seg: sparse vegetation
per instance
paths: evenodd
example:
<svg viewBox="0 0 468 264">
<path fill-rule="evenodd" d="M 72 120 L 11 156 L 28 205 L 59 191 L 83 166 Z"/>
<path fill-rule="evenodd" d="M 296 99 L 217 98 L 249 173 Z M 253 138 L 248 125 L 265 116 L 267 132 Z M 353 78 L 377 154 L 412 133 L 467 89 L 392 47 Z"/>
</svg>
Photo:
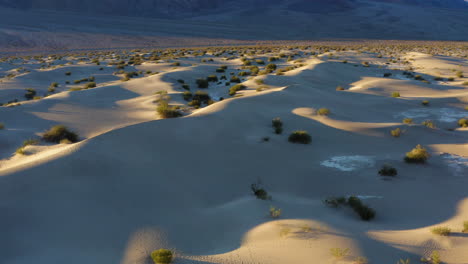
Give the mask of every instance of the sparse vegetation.
<svg viewBox="0 0 468 264">
<path fill-rule="evenodd" d="M 294 143 L 306 144 L 310 144 L 312 140 L 311 136 L 309 135 L 307 131 L 299 130 L 301 131 L 295 131 L 292 133 L 290 135 L 288 139 L 289 142 Z"/>
<path fill-rule="evenodd" d="M 317 110 L 317 114 L 320 115 L 325 115 L 325 116 L 330 114 L 330 110 L 327 108 L 321 108 Z"/>
<path fill-rule="evenodd" d="M 397 169 L 389 165 L 385 164 L 386 165 L 383 165 L 381 169 L 380 169 L 378 173 L 382 176 L 389 176 L 393 177 L 397 175 L 398 174 Z"/>
<path fill-rule="evenodd" d="M 409 152 L 407 153 L 404 159 L 407 163 L 425 163 L 430 156 L 430 155 L 427 150 L 420 145 L 417 145 L 416 147 Z"/>
<path fill-rule="evenodd" d="M 243 90 L 247 87 L 246 86 L 241 84 L 237 84 L 237 85 L 232 86 L 229 91 L 229 95 L 234 96 L 238 91 Z"/>
<path fill-rule="evenodd" d="M 173 260 L 173 254 L 171 250 L 165 249 L 160 249 L 156 250 L 151 253 L 151 257 L 154 263 L 157 264 L 168 264 L 172 262 Z"/>
<path fill-rule="evenodd" d="M 273 206 L 271 206 L 269 210 L 270 214 L 270 217 L 275 218 L 279 218 L 281 215 L 281 209 L 277 208 Z"/>
<path fill-rule="evenodd" d="M 458 124 L 459 126 L 464 128 L 468 127 L 468 120 L 467 118 L 463 118 L 458 120 Z"/>
<path fill-rule="evenodd" d="M 431 233 L 432 233 L 436 235 L 445 236 L 449 236 L 451 233 L 452 232 L 450 228 L 442 226 L 438 226 L 440 227 L 435 227 L 431 229 Z"/>
<path fill-rule="evenodd" d="M 274 129 L 274 132 L 277 134 L 281 134 L 283 131 L 283 123 L 279 117 L 272 119 L 272 125 Z"/>
<path fill-rule="evenodd" d="M 77 142 L 78 140 L 78 135 L 75 133 L 69 130 L 65 126 L 61 125 L 56 125 L 51 128 L 43 134 L 42 139 L 45 141 L 55 143 L 59 143 L 61 140 L 66 139 L 70 141 L 71 142 Z"/>
<path fill-rule="evenodd" d="M 390 131 L 391 135 L 394 137 L 400 137 L 403 131 L 399 128 L 397 128 L 395 129 Z"/>
<path fill-rule="evenodd" d="M 343 248 L 331 248 L 330 251 L 331 255 L 337 260 L 340 260 L 344 258 L 348 255 L 349 251 L 349 248 L 341 249 Z"/>
</svg>

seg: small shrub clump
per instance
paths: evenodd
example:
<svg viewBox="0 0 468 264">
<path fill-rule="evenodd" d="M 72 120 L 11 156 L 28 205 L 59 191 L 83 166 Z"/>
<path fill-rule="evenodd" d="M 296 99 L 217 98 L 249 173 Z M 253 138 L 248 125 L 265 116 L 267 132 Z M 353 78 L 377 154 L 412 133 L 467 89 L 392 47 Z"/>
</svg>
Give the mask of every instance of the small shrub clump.
<svg viewBox="0 0 468 264">
<path fill-rule="evenodd" d="M 171 250 L 165 249 L 160 249 L 156 250 L 151 253 L 151 257 L 154 263 L 157 264 L 168 264 L 172 262 L 173 260 L 173 254 Z"/>
<path fill-rule="evenodd" d="M 431 232 L 436 235 L 445 236 L 449 236 L 451 233 L 451 229 L 447 227 L 439 226 L 440 227 L 435 227 L 431 229 Z"/>
<path fill-rule="evenodd" d="M 306 144 L 310 144 L 312 140 L 311 136 L 309 135 L 307 131 L 293 131 L 295 132 L 291 133 L 288 139 L 289 142 L 293 143 Z"/>
<path fill-rule="evenodd" d="M 464 128 L 468 127 L 468 120 L 467 118 L 463 118 L 459 120 L 458 119 L 458 124 L 459 126 Z"/>
<path fill-rule="evenodd" d="M 404 159 L 407 163 L 425 163 L 430 156 L 430 155 L 427 150 L 420 145 L 417 145 L 416 148 L 412 149 L 410 152 L 406 153 L 406 155 Z"/>
<path fill-rule="evenodd" d="M 233 96 L 234 95 L 238 92 L 237 91 L 243 90 L 247 87 L 246 86 L 241 84 L 237 84 L 237 85 L 232 86 L 229 91 L 229 95 Z"/>
<path fill-rule="evenodd" d="M 281 134 L 283 131 L 283 124 L 282 120 L 278 117 L 272 120 L 272 127 L 274 128 L 274 132 L 277 134 Z"/>
<path fill-rule="evenodd" d="M 385 164 L 386 165 L 383 165 L 381 169 L 380 169 L 378 173 L 382 176 L 390 176 L 392 177 L 397 176 L 398 173 L 396 168 L 393 167 L 389 165 Z"/>
<path fill-rule="evenodd" d="M 317 114 L 320 115 L 328 115 L 330 114 L 330 110 L 327 108 L 321 108 L 317 110 Z"/>
<path fill-rule="evenodd" d="M 69 130 L 65 126 L 61 125 L 56 125 L 51 128 L 43 134 L 42 139 L 48 142 L 56 143 L 60 143 L 61 140 L 66 139 L 70 141 L 71 142 L 77 142 L 78 138 L 77 134 Z"/>
</svg>

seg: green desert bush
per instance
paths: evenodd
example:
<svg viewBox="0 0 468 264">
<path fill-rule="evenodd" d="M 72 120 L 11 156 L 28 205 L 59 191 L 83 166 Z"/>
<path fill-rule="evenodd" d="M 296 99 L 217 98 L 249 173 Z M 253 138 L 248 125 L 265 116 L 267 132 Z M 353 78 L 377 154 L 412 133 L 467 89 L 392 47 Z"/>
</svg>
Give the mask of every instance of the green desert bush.
<svg viewBox="0 0 468 264">
<path fill-rule="evenodd" d="M 403 118 L 403 123 L 406 124 L 413 124 L 413 119 L 411 118 L 405 118 L 404 120 Z"/>
<path fill-rule="evenodd" d="M 272 120 L 272 127 L 273 127 L 276 134 L 281 134 L 283 130 L 283 124 L 282 120 L 278 117 Z"/>
<path fill-rule="evenodd" d="M 187 101 L 191 100 L 193 96 L 191 92 L 190 91 L 186 91 L 184 92 L 183 93 L 183 97 L 185 101 Z"/>
<path fill-rule="evenodd" d="M 406 153 L 406 155 L 404 159 L 407 163 L 425 163 L 430 156 L 430 155 L 427 150 L 420 145 L 418 144 L 415 148 L 410 151 L 411 152 Z"/>
<path fill-rule="evenodd" d="M 240 83 L 241 82 L 240 78 L 236 76 L 232 76 L 230 79 L 230 82 L 233 83 Z"/>
<path fill-rule="evenodd" d="M 310 135 L 309 135 L 307 131 L 303 131 L 303 130 L 301 131 L 295 131 L 291 133 L 288 139 L 288 141 L 292 143 L 307 144 L 311 143 L 312 139 Z"/>
<path fill-rule="evenodd" d="M 196 80 L 196 82 L 197 86 L 198 84 L 198 88 L 208 88 L 209 84 L 209 82 L 205 79 L 200 79 L 202 78 Z"/>
<path fill-rule="evenodd" d="M 458 121 L 458 125 L 461 127 L 468 127 L 468 120 L 467 118 L 463 118 L 459 120 Z"/>
<path fill-rule="evenodd" d="M 433 121 L 429 120 L 426 120 L 422 122 L 422 125 L 432 129 L 435 129 L 436 127 L 436 126 Z"/>
<path fill-rule="evenodd" d="M 52 127 L 47 131 L 43 134 L 42 139 L 48 142 L 57 143 L 64 139 L 67 139 L 72 142 L 77 142 L 78 138 L 77 134 L 69 130 L 69 129 L 62 125 L 57 125 Z"/>
<path fill-rule="evenodd" d="M 215 75 L 212 75 L 208 76 L 206 80 L 209 82 L 216 82 L 218 81 L 218 77 Z"/>
<path fill-rule="evenodd" d="M 320 115 L 328 115 L 330 114 L 330 110 L 327 108 L 321 108 L 317 110 L 317 114 Z"/>
<path fill-rule="evenodd" d="M 386 165 L 383 165 L 381 169 L 380 169 L 378 173 L 382 176 L 391 176 L 393 177 L 397 175 L 398 174 L 397 169 L 389 165 L 385 164 Z"/>
<path fill-rule="evenodd" d="M 87 82 L 89 83 L 85 84 L 84 89 L 96 88 L 94 87 L 96 87 L 96 83 L 94 82 Z"/>
<path fill-rule="evenodd" d="M 279 218 L 281 215 L 281 209 L 277 208 L 273 206 L 271 206 L 269 210 L 270 214 L 271 217 L 274 218 Z"/>
<path fill-rule="evenodd" d="M 344 258 L 348 255 L 349 251 L 349 248 L 341 249 L 343 248 L 332 248 L 330 249 L 330 253 L 336 260 L 340 260 Z"/>
<path fill-rule="evenodd" d="M 435 234 L 436 235 L 445 236 L 449 236 L 451 233 L 451 229 L 447 227 L 439 226 L 440 227 L 435 227 L 431 229 L 431 233 Z"/>
<path fill-rule="evenodd" d="M 464 221 L 463 224 L 463 228 L 462 232 L 464 233 L 468 233 L 468 221 Z"/>
<path fill-rule="evenodd" d="M 396 128 L 396 129 L 390 131 L 391 135 L 394 137 L 400 137 L 402 133 L 402 130 L 400 128 Z"/>
<path fill-rule="evenodd" d="M 234 95 L 238 92 L 237 91 L 243 90 L 247 87 L 246 86 L 241 84 L 237 84 L 237 85 L 232 86 L 229 91 L 229 95 L 233 96 Z"/>
<path fill-rule="evenodd" d="M 347 202 L 350 207 L 359 215 L 362 220 L 367 221 L 372 220 L 375 216 L 375 211 L 371 208 L 362 203 L 362 202 L 358 197 L 352 196 L 350 197 L 349 197 Z"/>
<path fill-rule="evenodd" d="M 37 94 L 36 90 L 31 88 L 27 88 L 26 91 L 25 95 L 23 96 L 28 100 L 29 100 L 33 99 L 36 95 Z"/>
<path fill-rule="evenodd" d="M 182 116 L 182 114 L 177 106 L 171 106 L 167 101 L 163 100 L 161 100 L 158 105 L 156 110 L 159 115 L 164 118 L 174 118 Z"/>
<path fill-rule="evenodd" d="M 157 264 L 168 264 L 172 262 L 173 260 L 173 254 L 171 250 L 165 249 L 160 249 L 156 250 L 151 253 L 151 257 L 154 263 Z"/>
<path fill-rule="evenodd" d="M 251 189 L 253 193 L 256 197 L 257 199 L 264 200 L 271 200 L 271 197 L 263 187 L 261 187 L 261 183 L 259 182 L 257 183 L 251 184 Z"/>
</svg>

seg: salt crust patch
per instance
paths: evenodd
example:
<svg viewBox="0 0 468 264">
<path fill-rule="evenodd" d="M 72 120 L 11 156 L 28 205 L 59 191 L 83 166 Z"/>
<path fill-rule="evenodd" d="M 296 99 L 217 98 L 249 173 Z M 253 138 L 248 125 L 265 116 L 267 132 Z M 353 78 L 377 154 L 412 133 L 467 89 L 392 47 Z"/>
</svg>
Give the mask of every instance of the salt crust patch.
<svg viewBox="0 0 468 264">
<path fill-rule="evenodd" d="M 437 120 L 441 122 L 455 122 L 462 118 L 467 117 L 468 113 L 465 111 L 461 111 L 456 109 L 450 108 L 418 108 L 416 109 L 412 109 L 395 115 L 396 118 L 420 118 L 433 119 Z"/>
<path fill-rule="evenodd" d="M 444 160 L 448 166 L 453 172 L 454 175 L 458 177 L 468 176 L 468 158 L 452 154 L 451 154 L 446 153 L 441 155 L 441 156 Z"/>
<path fill-rule="evenodd" d="M 343 171 L 353 171 L 359 169 L 373 167 L 375 163 L 374 158 L 369 156 L 354 155 L 352 156 L 336 156 L 329 159 L 321 162 L 321 165 L 326 167 L 333 168 Z"/>
</svg>

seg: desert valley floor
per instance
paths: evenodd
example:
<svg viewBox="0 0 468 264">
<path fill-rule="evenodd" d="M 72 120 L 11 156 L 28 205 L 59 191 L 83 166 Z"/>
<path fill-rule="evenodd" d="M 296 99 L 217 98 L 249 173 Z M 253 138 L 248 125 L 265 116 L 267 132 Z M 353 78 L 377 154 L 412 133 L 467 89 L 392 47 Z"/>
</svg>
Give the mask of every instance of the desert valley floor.
<svg viewBox="0 0 468 264">
<path fill-rule="evenodd" d="M 146 264 L 151 262 L 150 253 L 157 248 L 169 248 L 175 252 L 174 263 L 278 264 L 345 263 L 420 263 L 422 257 L 430 262 L 439 255 L 443 264 L 468 264 L 468 120 L 468 44 L 455 43 L 417 43 L 357 45 L 259 46 L 81 52 L 50 55 L 6 56 L 0 59 L 0 181 L 0 264 L 47 263 L 89 264 L 96 263 Z M 40 138 L 54 125 L 63 125 L 78 135 L 78 142 L 49 143 Z M 348 206 L 340 204 L 340 198 L 356 197 L 375 211 L 375 217 L 365 222 Z M 418 145 L 427 150 L 431 157 L 424 163 L 407 163 L 403 157 Z M 309 144 L 290 143 L 287 138 L 294 131 L 307 131 L 312 140 Z M 266 191 L 271 199 L 256 199 L 251 184 Z M 379 175 L 383 166 L 397 169 L 397 176 Z M 282 128 L 274 131 L 272 119 L 281 120 Z M 443 236 L 433 228 L 451 230 Z"/>
</svg>

